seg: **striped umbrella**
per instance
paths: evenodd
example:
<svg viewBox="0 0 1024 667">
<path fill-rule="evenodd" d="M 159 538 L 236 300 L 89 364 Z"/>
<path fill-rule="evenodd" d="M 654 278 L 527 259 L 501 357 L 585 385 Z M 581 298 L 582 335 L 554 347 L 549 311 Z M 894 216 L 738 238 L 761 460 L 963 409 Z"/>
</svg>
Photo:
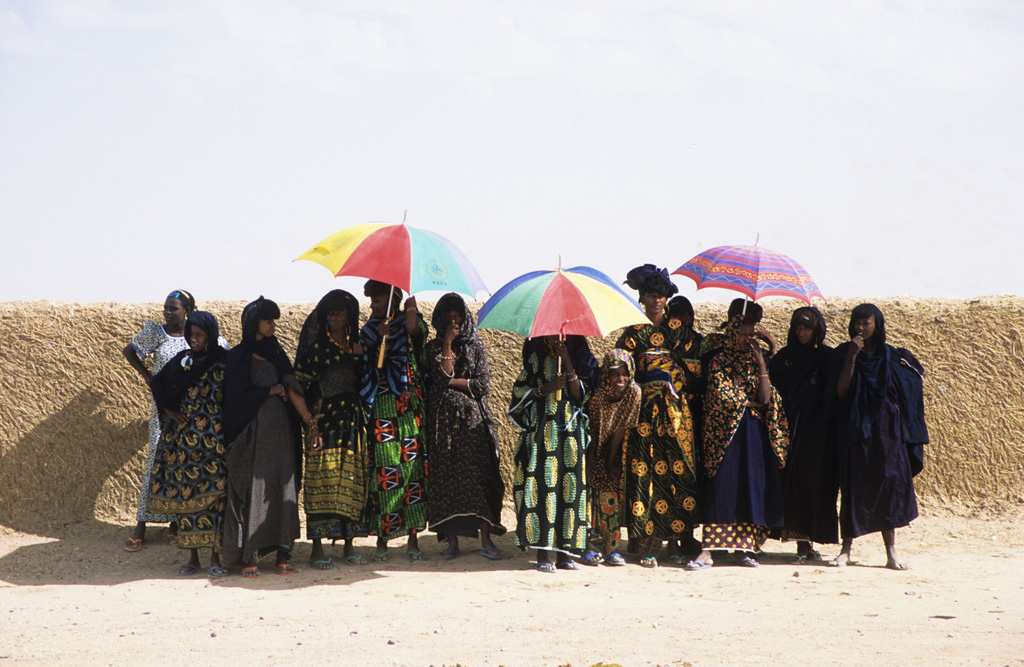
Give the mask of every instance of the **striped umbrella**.
<svg viewBox="0 0 1024 667">
<path fill-rule="evenodd" d="M 572 268 L 531 272 L 518 277 L 501 287 L 484 305 L 478 313 L 479 327 L 509 331 L 527 337 L 551 335 L 581 335 L 603 337 L 621 327 L 647 322 L 647 318 L 637 303 L 604 273 L 585 265 Z"/>
<path fill-rule="evenodd" d="M 307 260 L 323 265 L 336 276 L 356 276 L 375 280 L 398 287 L 410 293 L 429 291 L 457 292 L 475 298 L 477 293 L 488 290 L 470 261 L 453 243 L 438 234 L 401 223 L 372 222 L 347 227 L 320 241 L 295 260 Z"/>
<path fill-rule="evenodd" d="M 813 296 L 825 300 L 818 287 L 804 268 L 790 257 L 758 246 L 730 245 L 715 247 L 700 253 L 671 273 L 693 278 L 698 289 L 714 287 L 737 291 L 755 301 L 765 297 L 775 296 L 796 298 L 810 305 Z"/>
</svg>

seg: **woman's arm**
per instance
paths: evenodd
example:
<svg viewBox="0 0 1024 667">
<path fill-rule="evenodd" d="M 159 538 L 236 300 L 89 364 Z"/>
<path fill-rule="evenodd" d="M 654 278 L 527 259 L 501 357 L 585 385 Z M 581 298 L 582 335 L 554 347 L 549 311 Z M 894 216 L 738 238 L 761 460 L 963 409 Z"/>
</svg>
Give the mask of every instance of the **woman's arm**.
<svg viewBox="0 0 1024 667">
<path fill-rule="evenodd" d="M 863 338 L 858 335 L 851 340 L 847 350 L 847 355 L 837 381 L 837 396 L 840 400 L 845 399 L 851 385 L 856 363 L 856 358 L 864 346 Z"/>
<path fill-rule="evenodd" d="M 148 385 L 152 383 L 153 374 L 143 363 L 133 345 L 130 342 L 123 350 L 123 354 L 131 367 L 136 370 Z"/>
<path fill-rule="evenodd" d="M 760 345 L 755 337 L 751 342 L 751 351 L 757 365 L 759 375 L 757 389 L 757 398 L 756 402 L 760 405 L 765 405 L 769 402 L 771 395 L 771 385 L 768 371 Z"/>
<path fill-rule="evenodd" d="M 324 446 L 318 428 L 318 420 L 323 415 L 313 415 L 308 408 L 304 397 L 300 391 L 290 384 L 284 384 L 282 385 L 276 385 L 284 388 L 289 401 L 302 418 L 304 423 L 310 432 L 311 444 L 313 451 L 319 451 Z"/>
</svg>

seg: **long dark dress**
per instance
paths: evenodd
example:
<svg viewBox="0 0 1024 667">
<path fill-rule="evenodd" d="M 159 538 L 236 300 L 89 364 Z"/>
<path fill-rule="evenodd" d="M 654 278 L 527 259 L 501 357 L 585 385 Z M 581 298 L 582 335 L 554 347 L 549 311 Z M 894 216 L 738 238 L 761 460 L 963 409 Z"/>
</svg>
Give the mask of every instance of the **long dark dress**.
<svg viewBox="0 0 1024 667">
<path fill-rule="evenodd" d="M 552 392 L 539 397 L 533 391 L 558 376 L 557 358 L 531 350 L 524 360 L 524 366 L 513 387 L 509 416 L 521 430 L 514 458 L 515 468 L 513 491 L 517 520 L 514 544 L 523 549 L 532 548 L 559 552 L 578 557 L 586 547 L 589 518 L 589 502 L 585 464 L 585 454 L 589 441 L 587 417 L 582 410 L 582 399 L 578 404 L 567 390 L 562 390 L 560 399 Z"/>
<path fill-rule="evenodd" d="M 684 369 L 699 370 L 691 356 L 699 346 L 699 338 L 677 318 L 667 318 L 662 325 L 645 324 L 627 328 L 615 345 L 633 355 L 636 366 L 636 382 L 641 386 L 642 396 L 637 428 L 626 431 L 626 455 L 625 486 L 627 510 L 624 514 L 630 539 L 637 539 L 643 544 L 642 551 L 650 552 L 655 541 L 665 539 L 678 539 L 700 522 L 699 503 L 701 493 L 693 419 L 688 401 L 683 393 L 686 378 Z"/>
<path fill-rule="evenodd" d="M 814 343 L 804 346 L 794 342 L 781 349 L 771 361 L 769 369 L 772 383 L 781 396 L 789 425 L 790 444 L 783 476 L 784 538 L 809 540 L 820 543 L 836 543 L 838 539 L 838 524 L 836 508 L 838 493 L 838 474 L 836 453 L 830 425 L 833 393 L 829 376 L 833 365 L 833 349 L 823 344 Z"/>
<path fill-rule="evenodd" d="M 755 408 L 748 405 L 757 399 L 759 376 L 758 368 L 749 351 L 737 349 L 734 340 L 742 319 L 738 316 L 727 325 L 722 349 L 711 361 L 708 370 L 704 428 L 704 465 L 707 474 L 702 545 L 705 550 L 732 549 L 752 552 L 759 550 L 768 536 L 768 527 L 782 526 L 783 512 L 780 468 L 785 464 L 788 441 L 786 422 L 778 394 L 773 388 L 766 408 Z"/>
<path fill-rule="evenodd" d="M 500 476 L 496 427 L 488 406 L 490 375 L 485 347 L 476 332 L 471 313 L 464 312 L 462 331 L 451 348 L 455 356 L 452 379 L 445 373 L 441 364 L 442 341 L 436 337 L 427 344 L 424 355 L 428 373 L 427 430 L 430 455 L 430 493 L 429 516 L 431 531 L 476 538 L 480 519 L 489 523 L 492 534 L 502 535 L 507 529 L 499 523 L 505 486 Z M 450 387 L 449 380 L 459 378 L 468 380 L 471 395 Z M 443 310 L 441 301 L 434 312 Z"/>
<path fill-rule="evenodd" d="M 837 428 L 841 496 L 840 523 L 843 539 L 852 539 L 866 534 L 906 526 L 919 515 L 908 446 L 912 443 L 906 433 L 909 421 L 917 411 L 901 397 L 899 377 L 901 354 L 890 345 L 883 344 L 879 354 L 870 354 L 864 349 L 857 355 L 853 376 L 846 397 L 839 402 Z M 844 343 L 836 349 L 836 360 L 845 360 L 850 343 Z"/>
<path fill-rule="evenodd" d="M 342 539 L 363 532 L 359 527 L 362 522 L 367 493 L 365 416 L 359 390 L 363 374 L 363 356 L 344 351 L 326 332 L 316 338 L 310 349 L 296 363 L 295 374 L 303 383 L 312 402 L 309 407 L 312 413 L 322 415 L 318 424 L 324 447 L 319 451 L 308 448 L 305 457 L 304 486 L 304 507 L 306 515 L 306 534 L 309 539 Z"/>
<path fill-rule="evenodd" d="M 226 460 L 228 468 L 228 501 L 224 533 L 224 556 L 226 565 L 248 565 L 257 553 L 264 554 L 279 549 L 290 554 L 292 544 L 300 535 L 298 504 L 301 447 L 299 434 L 292 408 L 278 397 L 266 397 L 255 416 L 229 445 Z M 269 388 L 276 384 L 285 383 L 301 392 L 301 388 L 295 376 L 283 377 L 277 367 L 269 361 L 251 358 L 249 380 L 252 388 Z M 240 347 L 229 352 L 228 369 L 233 369 L 232 356 L 246 353 Z"/>
</svg>

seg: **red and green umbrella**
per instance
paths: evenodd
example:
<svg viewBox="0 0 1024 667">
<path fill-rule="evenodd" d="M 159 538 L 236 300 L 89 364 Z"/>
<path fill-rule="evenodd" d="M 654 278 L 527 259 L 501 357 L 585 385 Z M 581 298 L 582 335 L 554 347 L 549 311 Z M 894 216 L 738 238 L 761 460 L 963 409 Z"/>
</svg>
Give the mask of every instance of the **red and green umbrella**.
<svg viewBox="0 0 1024 667">
<path fill-rule="evenodd" d="M 604 273 L 585 265 L 574 268 L 531 272 L 514 279 L 499 289 L 484 305 L 478 313 L 479 327 L 508 331 L 527 337 L 551 335 L 580 335 L 603 337 L 619 328 L 649 321 L 638 304 Z"/>
<path fill-rule="evenodd" d="M 738 292 L 756 301 L 762 298 L 775 296 L 796 298 L 810 304 L 813 296 L 825 300 L 818 287 L 801 264 L 786 255 L 757 246 L 730 245 L 715 247 L 700 253 L 671 273 L 694 279 L 698 289 L 721 288 Z"/>
<path fill-rule="evenodd" d="M 435 233 L 401 223 L 372 222 L 347 227 L 324 239 L 296 259 L 307 260 L 323 265 L 336 276 L 352 276 L 372 279 L 398 287 L 410 293 L 430 291 L 455 292 L 474 298 L 480 291 L 487 292 L 486 287 L 469 259 L 449 240 Z"/>
</svg>

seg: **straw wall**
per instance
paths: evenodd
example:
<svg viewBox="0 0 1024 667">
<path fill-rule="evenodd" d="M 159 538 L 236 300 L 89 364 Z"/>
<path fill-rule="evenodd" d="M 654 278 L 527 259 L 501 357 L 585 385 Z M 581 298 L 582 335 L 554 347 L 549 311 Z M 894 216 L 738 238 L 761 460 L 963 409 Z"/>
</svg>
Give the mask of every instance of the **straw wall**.
<svg viewBox="0 0 1024 667">
<path fill-rule="evenodd" d="M 147 388 L 122 357 L 121 349 L 147 318 L 160 318 L 159 304 L 10 302 L 0 304 L 0 524 L 31 531 L 44 531 L 65 523 L 90 519 L 127 520 L 133 518 L 146 440 L 146 422 L 149 408 Z M 916 480 L 921 502 L 961 513 L 993 511 L 1024 503 L 1024 344 L 1022 337 L 1023 298 L 1005 297 L 970 300 L 924 300 L 910 297 L 876 301 L 886 314 L 889 342 L 912 349 L 926 366 L 925 397 L 932 442 L 926 451 L 926 469 Z M 507 480 L 516 432 L 504 416 L 511 385 L 519 369 L 520 337 L 500 332 L 484 331 L 492 370 L 492 405 L 500 424 L 503 472 Z M 848 314 L 856 300 L 833 299 L 825 309 L 831 345 L 844 340 Z M 311 304 L 284 305 L 278 335 L 292 353 L 300 324 Z M 238 316 L 243 303 L 223 302 L 200 304 L 220 318 L 223 334 L 233 343 L 239 340 Z M 783 344 L 792 302 L 767 302 L 765 327 Z M 707 332 L 724 317 L 723 305 L 697 304 L 697 329 Z M 595 352 L 611 343 L 592 340 Z"/>
</svg>

